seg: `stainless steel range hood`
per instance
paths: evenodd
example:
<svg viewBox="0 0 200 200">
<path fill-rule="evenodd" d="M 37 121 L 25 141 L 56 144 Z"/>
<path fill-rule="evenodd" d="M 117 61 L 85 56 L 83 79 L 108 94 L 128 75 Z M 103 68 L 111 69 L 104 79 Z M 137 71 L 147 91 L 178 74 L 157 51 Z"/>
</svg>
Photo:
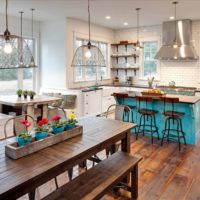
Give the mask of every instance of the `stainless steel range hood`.
<svg viewBox="0 0 200 200">
<path fill-rule="evenodd" d="M 183 20 L 179 20 L 176 22 L 177 30 L 175 31 L 175 26 L 175 22 L 164 22 L 163 25 L 163 45 L 158 52 L 155 57 L 155 59 L 164 60 L 168 60 L 175 61 L 179 60 L 184 61 L 194 61 L 199 59 L 199 58 L 192 43 L 192 24 L 191 20 L 187 19 Z M 176 32 L 176 36 L 178 45 L 178 48 L 173 48 L 173 45 L 175 37 L 175 32 Z"/>
</svg>

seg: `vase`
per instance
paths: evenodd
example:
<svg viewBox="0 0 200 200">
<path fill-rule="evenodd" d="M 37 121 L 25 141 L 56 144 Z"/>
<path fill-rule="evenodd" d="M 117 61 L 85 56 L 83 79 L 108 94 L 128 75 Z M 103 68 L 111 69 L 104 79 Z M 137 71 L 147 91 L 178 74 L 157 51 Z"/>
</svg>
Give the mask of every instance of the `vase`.
<svg viewBox="0 0 200 200">
<path fill-rule="evenodd" d="M 21 96 L 19 93 L 18 98 L 21 98 L 22 95 Z"/>
<path fill-rule="evenodd" d="M 70 123 L 72 124 L 68 124 L 65 126 L 65 130 L 70 130 L 74 128 L 75 128 L 75 123 Z"/>
<path fill-rule="evenodd" d="M 40 140 L 46 138 L 48 136 L 48 132 L 42 131 L 44 132 L 36 132 L 35 135 L 36 140 Z"/>
<path fill-rule="evenodd" d="M 34 96 L 30 96 L 30 99 L 33 100 L 34 98 Z"/>
<path fill-rule="evenodd" d="M 29 142 L 30 144 L 32 140 L 32 136 L 27 136 L 29 137 L 25 138 L 18 136 L 17 138 L 18 142 L 18 145 L 21 146 L 25 146 L 29 144 Z"/>
<path fill-rule="evenodd" d="M 51 129 L 53 129 L 53 133 L 56 134 L 63 132 L 65 128 L 65 126 L 60 126 L 62 127 L 55 127 Z"/>
<path fill-rule="evenodd" d="M 27 95 L 24 95 L 24 99 L 27 99 Z"/>
</svg>

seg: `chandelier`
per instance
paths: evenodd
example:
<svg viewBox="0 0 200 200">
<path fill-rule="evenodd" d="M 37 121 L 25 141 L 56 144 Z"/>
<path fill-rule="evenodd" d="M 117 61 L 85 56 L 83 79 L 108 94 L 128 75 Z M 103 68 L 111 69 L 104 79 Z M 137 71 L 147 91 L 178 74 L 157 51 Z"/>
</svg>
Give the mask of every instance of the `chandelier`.
<svg viewBox="0 0 200 200">
<path fill-rule="evenodd" d="M 71 66 L 74 67 L 106 67 L 106 65 L 104 57 L 102 53 L 99 48 L 91 43 L 91 32 L 90 15 L 90 0 L 88 0 L 88 20 L 89 38 L 88 43 L 77 48 L 74 55 Z"/>
<path fill-rule="evenodd" d="M 25 68 L 29 68 L 36 67 L 36 66 L 31 64 L 32 53 L 28 45 L 25 40 L 22 36 L 22 16 L 23 12 L 20 12 L 21 16 L 21 36 L 12 35 L 9 30 L 8 27 L 8 0 L 6 0 L 6 29 L 3 35 L 0 35 L 0 69 L 8 69 Z"/>
</svg>

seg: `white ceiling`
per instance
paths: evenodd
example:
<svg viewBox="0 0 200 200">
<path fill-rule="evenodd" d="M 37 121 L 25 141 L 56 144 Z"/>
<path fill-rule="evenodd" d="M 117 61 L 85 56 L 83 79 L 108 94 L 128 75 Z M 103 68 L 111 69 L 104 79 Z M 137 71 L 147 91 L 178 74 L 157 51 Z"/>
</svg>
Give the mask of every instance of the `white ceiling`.
<svg viewBox="0 0 200 200">
<path fill-rule="evenodd" d="M 128 22 L 130 27 L 136 27 L 136 13 L 135 8 L 139 7 L 142 8 L 140 16 L 141 20 L 141 26 L 154 25 L 160 24 L 164 21 L 169 20 L 169 16 L 172 16 L 174 12 L 174 8 L 172 4 L 172 0 L 91 0 L 91 20 L 93 23 L 101 25 L 115 29 L 128 28 L 123 26 L 123 22 Z M 8 0 L 9 4 L 9 15 L 19 16 L 18 11 L 23 10 L 25 13 L 23 18 L 30 18 L 31 14 L 29 10 L 31 8 L 36 8 L 35 19 L 39 21 L 50 20 L 55 18 L 64 17 L 71 17 L 80 19 L 87 20 L 87 0 Z M 200 0 L 179 0 L 180 4 L 178 4 L 177 11 L 177 17 L 179 18 L 200 19 Z M 5 13 L 5 0 L 0 0 L 0 13 Z M 106 21 L 105 17 L 106 15 L 110 15 L 111 19 Z"/>
</svg>

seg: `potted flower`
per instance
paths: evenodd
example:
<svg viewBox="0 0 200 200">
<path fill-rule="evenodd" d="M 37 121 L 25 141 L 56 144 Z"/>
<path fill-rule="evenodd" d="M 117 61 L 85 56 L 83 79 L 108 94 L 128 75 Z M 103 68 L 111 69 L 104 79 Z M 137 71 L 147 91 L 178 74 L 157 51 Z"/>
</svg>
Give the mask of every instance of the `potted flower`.
<svg viewBox="0 0 200 200">
<path fill-rule="evenodd" d="M 61 117 L 58 115 L 56 116 L 55 116 L 50 120 L 52 121 L 51 126 L 54 134 L 56 134 L 64 131 L 65 127 L 64 123 L 61 121 Z"/>
<path fill-rule="evenodd" d="M 23 92 L 22 89 L 18 89 L 16 92 L 16 94 L 17 94 L 20 99 L 21 97 Z"/>
<path fill-rule="evenodd" d="M 69 115 L 69 120 L 68 118 L 67 123 L 65 127 L 65 130 L 69 130 L 74 128 L 76 123 L 79 121 L 76 120 L 76 116 L 74 112 L 71 112 Z"/>
<path fill-rule="evenodd" d="M 32 123 L 27 120 L 21 120 L 20 122 L 26 127 L 26 131 L 21 133 L 17 136 L 18 145 L 20 146 L 24 146 L 28 144 L 32 141 L 32 136 L 28 130 L 27 131 L 28 127 L 32 126 L 31 125 L 31 124 Z"/>
<path fill-rule="evenodd" d="M 28 92 L 29 91 L 25 90 L 23 92 L 24 99 L 27 99 Z"/>
<path fill-rule="evenodd" d="M 28 95 L 31 97 L 29 98 L 33 100 L 35 95 L 37 94 L 33 91 L 28 91 Z"/>
<path fill-rule="evenodd" d="M 46 138 L 48 135 L 49 128 L 48 125 L 48 119 L 46 118 L 44 118 L 38 122 L 36 127 L 35 130 L 35 136 L 36 140 L 40 140 Z"/>
</svg>

